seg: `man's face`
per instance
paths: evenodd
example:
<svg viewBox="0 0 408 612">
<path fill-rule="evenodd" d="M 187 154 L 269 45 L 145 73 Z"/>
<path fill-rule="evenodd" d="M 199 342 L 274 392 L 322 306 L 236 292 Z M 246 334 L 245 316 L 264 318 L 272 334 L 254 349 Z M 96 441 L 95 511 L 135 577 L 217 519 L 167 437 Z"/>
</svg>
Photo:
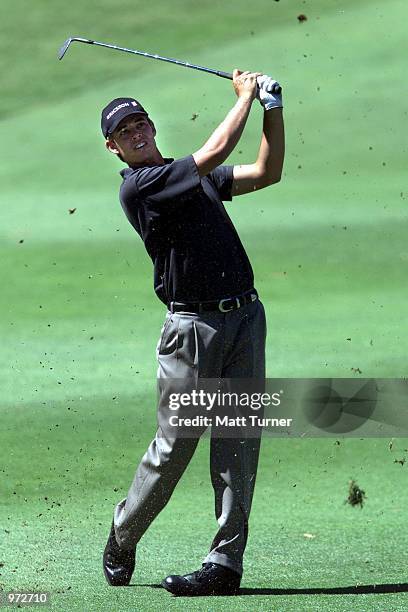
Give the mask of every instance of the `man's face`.
<svg viewBox="0 0 408 612">
<path fill-rule="evenodd" d="M 156 131 L 153 125 L 144 114 L 132 114 L 123 119 L 106 141 L 107 148 L 114 153 L 119 154 L 123 160 L 131 166 L 135 166 L 149 162 L 157 151 L 155 140 Z"/>
</svg>

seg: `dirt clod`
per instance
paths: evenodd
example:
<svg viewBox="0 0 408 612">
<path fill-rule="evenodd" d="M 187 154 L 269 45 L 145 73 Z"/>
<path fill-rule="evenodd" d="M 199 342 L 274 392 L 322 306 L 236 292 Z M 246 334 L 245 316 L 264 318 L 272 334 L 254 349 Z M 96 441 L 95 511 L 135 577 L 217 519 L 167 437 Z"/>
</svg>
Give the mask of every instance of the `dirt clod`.
<svg viewBox="0 0 408 612">
<path fill-rule="evenodd" d="M 366 496 L 365 491 L 360 488 L 355 480 L 351 480 L 349 483 L 349 492 L 347 500 L 344 502 L 356 507 L 358 504 L 362 509 Z"/>
</svg>

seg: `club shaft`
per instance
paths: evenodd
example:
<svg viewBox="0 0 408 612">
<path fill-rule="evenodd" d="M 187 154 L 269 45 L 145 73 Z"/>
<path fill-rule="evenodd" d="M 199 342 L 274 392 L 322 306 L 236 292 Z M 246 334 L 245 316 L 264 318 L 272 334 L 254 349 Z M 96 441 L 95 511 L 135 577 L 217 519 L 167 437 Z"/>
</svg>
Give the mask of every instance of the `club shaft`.
<svg viewBox="0 0 408 612">
<path fill-rule="evenodd" d="M 152 54 L 119 46 L 86 39 L 72 39 L 77 41 L 96 45 L 120 51 L 138 55 L 166 62 L 209 73 L 228 79 L 232 80 L 232 74 L 198 65 L 193 64 L 172 58 L 163 57 L 157 54 Z"/>
<path fill-rule="evenodd" d="M 58 56 L 60 60 L 63 58 L 71 43 L 75 41 L 94 45 L 129 53 L 174 64 L 208 73 L 213 74 L 226 79 L 233 80 L 233 74 L 213 69 L 172 58 L 165 57 L 160 55 L 127 48 L 115 45 L 77 37 L 71 37 L 65 41 L 65 42 L 59 51 Z M 281 89 L 279 86 L 274 93 L 281 94 Z"/>
</svg>

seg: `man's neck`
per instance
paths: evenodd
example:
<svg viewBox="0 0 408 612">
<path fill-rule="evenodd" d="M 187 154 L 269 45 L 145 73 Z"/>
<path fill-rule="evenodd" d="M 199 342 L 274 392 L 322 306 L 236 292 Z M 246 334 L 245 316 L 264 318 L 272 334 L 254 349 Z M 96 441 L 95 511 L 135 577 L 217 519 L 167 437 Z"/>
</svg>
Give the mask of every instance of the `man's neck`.
<svg viewBox="0 0 408 612">
<path fill-rule="evenodd" d="M 161 154 L 159 150 L 156 150 L 154 154 L 149 158 L 138 164 L 129 164 L 129 166 L 133 169 L 149 166 L 164 165 L 165 161 Z"/>
</svg>

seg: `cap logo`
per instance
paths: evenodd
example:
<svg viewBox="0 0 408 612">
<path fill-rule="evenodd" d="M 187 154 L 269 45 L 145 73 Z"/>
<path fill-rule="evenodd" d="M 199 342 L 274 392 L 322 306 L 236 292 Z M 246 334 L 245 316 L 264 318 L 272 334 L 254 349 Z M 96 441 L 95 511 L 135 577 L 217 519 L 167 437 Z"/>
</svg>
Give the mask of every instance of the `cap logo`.
<svg viewBox="0 0 408 612">
<path fill-rule="evenodd" d="M 132 106 L 137 106 L 137 102 L 135 101 L 131 101 Z"/>
<path fill-rule="evenodd" d="M 108 120 L 119 110 L 124 107 L 130 106 L 131 105 L 127 102 L 126 102 L 117 106 L 106 116 L 106 120 Z M 135 105 L 133 102 L 131 103 L 134 105 Z"/>
</svg>

